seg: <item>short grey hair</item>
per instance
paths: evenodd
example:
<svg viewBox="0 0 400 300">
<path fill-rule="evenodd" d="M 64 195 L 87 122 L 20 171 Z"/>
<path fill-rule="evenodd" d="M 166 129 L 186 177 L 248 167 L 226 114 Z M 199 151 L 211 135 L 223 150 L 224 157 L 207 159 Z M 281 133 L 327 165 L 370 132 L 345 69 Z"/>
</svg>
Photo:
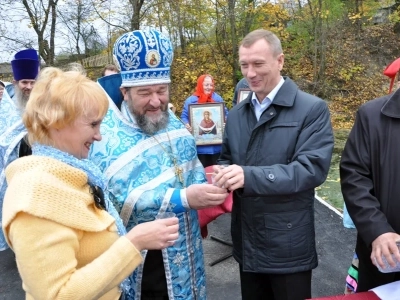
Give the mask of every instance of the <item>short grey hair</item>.
<svg viewBox="0 0 400 300">
<path fill-rule="evenodd" d="M 281 43 L 279 39 L 275 34 L 270 31 L 263 29 L 258 29 L 249 33 L 244 37 L 239 46 L 244 47 L 246 48 L 251 46 L 256 42 L 261 39 L 265 39 L 267 43 L 268 43 L 272 50 L 274 55 L 278 55 L 283 53 Z"/>
</svg>

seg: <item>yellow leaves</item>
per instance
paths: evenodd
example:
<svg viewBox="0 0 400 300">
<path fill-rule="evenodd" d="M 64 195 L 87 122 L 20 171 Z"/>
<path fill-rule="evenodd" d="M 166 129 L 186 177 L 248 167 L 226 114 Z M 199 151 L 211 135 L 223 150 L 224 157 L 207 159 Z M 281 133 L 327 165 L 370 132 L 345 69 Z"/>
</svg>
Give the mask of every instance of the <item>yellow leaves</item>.
<svg viewBox="0 0 400 300">
<path fill-rule="evenodd" d="M 280 5 L 275 5 L 270 3 L 266 3 L 259 6 L 254 10 L 256 15 L 255 19 L 255 24 L 261 24 L 264 29 L 270 30 L 275 33 L 279 35 L 278 32 L 286 31 L 287 24 L 291 18 L 287 10 L 283 9 Z"/>
<path fill-rule="evenodd" d="M 172 80 L 171 97 L 173 103 L 177 108 L 178 116 L 181 113 L 185 99 L 193 94 L 197 83 L 197 79 L 200 75 L 208 73 L 214 77 L 215 83 L 215 91 L 224 99 L 227 106 L 231 107 L 232 98 L 234 89 L 232 79 L 232 68 L 226 60 L 215 48 L 211 48 L 207 45 L 200 45 L 192 44 L 192 48 L 189 43 L 184 56 L 180 53 L 175 53 L 174 61 L 172 65 Z"/>
<path fill-rule="evenodd" d="M 329 17 L 330 13 L 330 11 L 328 10 L 324 10 L 320 12 L 320 17 L 323 19 L 327 19 Z"/>
<path fill-rule="evenodd" d="M 87 72 L 87 76 L 90 78 L 96 78 L 96 75 L 94 71 L 93 70 L 89 70 L 91 71 Z"/>
<path fill-rule="evenodd" d="M 354 75 L 358 73 L 364 69 L 364 67 L 360 65 L 356 65 L 348 67 L 342 68 L 339 72 L 340 78 L 346 81 L 348 81 L 354 78 Z"/>
<path fill-rule="evenodd" d="M 348 16 L 349 20 L 355 21 L 361 19 L 362 17 L 361 13 L 349 13 Z"/>
</svg>

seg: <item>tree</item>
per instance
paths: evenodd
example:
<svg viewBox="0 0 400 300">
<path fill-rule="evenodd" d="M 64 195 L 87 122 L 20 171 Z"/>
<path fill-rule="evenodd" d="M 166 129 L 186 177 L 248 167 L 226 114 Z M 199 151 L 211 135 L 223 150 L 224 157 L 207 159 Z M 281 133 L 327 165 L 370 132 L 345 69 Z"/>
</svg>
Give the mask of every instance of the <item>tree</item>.
<svg viewBox="0 0 400 300">
<path fill-rule="evenodd" d="M 250 26 L 249 19 L 249 15 L 252 14 L 252 7 L 245 7 L 253 2 L 251 1 L 245 1 L 227 0 L 225 1 L 215 1 L 216 22 L 215 37 L 218 50 L 223 53 L 223 55 L 232 68 L 232 77 L 231 77 L 233 85 L 236 85 L 240 71 L 238 59 L 238 43 L 239 39 L 237 35 L 238 31 L 245 33 L 243 29 L 239 30 L 237 28 L 242 28 L 240 20 L 244 18 L 238 18 L 238 15 L 243 17 L 243 13 L 238 13 L 245 11 L 245 26 Z"/>
<path fill-rule="evenodd" d="M 244 36 L 248 33 L 250 32 L 253 20 L 254 14 L 255 5 L 255 1 L 253 0 L 248 0 L 248 8 L 246 9 L 244 26 L 243 26 L 241 35 Z"/>
<path fill-rule="evenodd" d="M 98 41 L 103 40 L 94 25 L 95 19 L 93 12 L 91 0 L 78 0 L 74 2 L 69 2 L 65 5 L 59 6 L 57 11 L 59 16 L 61 32 L 65 26 L 67 32 L 63 32 L 65 39 L 70 45 L 71 54 L 76 54 L 78 58 L 86 57 L 97 54 L 95 50 L 99 45 Z M 81 48 L 82 44 L 84 48 L 83 53 Z"/>
<path fill-rule="evenodd" d="M 230 36 L 232 48 L 232 68 L 233 70 L 232 81 L 236 86 L 237 80 L 237 74 L 238 74 L 240 70 L 238 62 L 238 39 L 237 34 L 236 21 L 235 8 L 236 0 L 228 0 L 228 10 L 230 29 Z"/>
<path fill-rule="evenodd" d="M 326 81 L 327 79 L 327 69 L 329 52 L 340 53 L 332 50 L 342 46 L 342 44 L 340 32 L 344 25 L 345 11 L 340 0 L 307 0 L 304 4 L 298 3 L 297 10 L 294 6 L 294 2 L 290 3 L 291 9 L 290 21 L 291 25 L 287 29 L 290 35 L 287 46 L 293 49 L 292 53 L 298 53 L 295 58 L 303 61 L 303 64 L 306 60 L 312 64 L 312 72 L 307 75 L 307 79 L 310 83 L 310 92 L 323 97 L 326 90 L 329 86 Z M 335 36 L 335 43 L 328 38 Z M 299 64 L 299 67 L 304 69 L 304 65 Z"/>
<path fill-rule="evenodd" d="M 131 18 L 131 22 L 130 30 L 136 30 L 140 29 L 140 19 L 141 15 L 140 15 L 144 0 L 129 0 L 130 5 L 131 3 L 133 13 Z"/>
<path fill-rule="evenodd" d="M 152 0 L 147 0 L 149 1 L 141 0 L 116 1 L 110 0 L 103 0 L 101 1 L 91 0 L 92 6 L 97 14 L 99 18 L 112 27 L 115 28 L 121 29 L 125 31 L 131 31 L 140 29 L 140 25 L 144 22 L 144 19 L 148 10 L 159 2 Z"/>
<path fill-rule="evenodd" d="M 2 9 L 0 10 L 3 26 L 1 26 L 1 36 L 3 47 L 5 46 L 10 50 L 17 51 L 22 49 L 20 48 L 38 47 L 39 54 L 47 65 L 51 65 L 54 60 L 56 20 L 56 8 L 58 0 L 51 0 L 47 1 L 43 0 L 21 0 L 17 1 L 7 0 L 3 0 Z M 36 34 L 36 38 L 32 38 L 32 31 Z"/>
<path fill-rule="evenodd" d="M 22 3 L 25 8 L 30 20 L 31 24 L 37 35 L 38 46 L 38 50 L 39 54 L 43 59 L 48 66 L 53 65 L 55 56 L 55 45 L 54 41 L 55 37 L 57 14 L 56 11 L 58 0 L 50 0 L 46 1 L 42 0 L 32 0 L 28 2 L 27 0 L 22 0 Z"/>
</svg>

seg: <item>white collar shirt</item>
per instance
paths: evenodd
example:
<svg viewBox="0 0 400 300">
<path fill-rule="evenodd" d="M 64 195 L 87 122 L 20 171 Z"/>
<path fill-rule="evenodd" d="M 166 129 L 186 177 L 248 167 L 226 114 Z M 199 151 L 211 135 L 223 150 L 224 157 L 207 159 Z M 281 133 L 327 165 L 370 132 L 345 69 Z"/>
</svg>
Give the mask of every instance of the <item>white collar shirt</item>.
<svg viewBox="0 0 400 300">
<path fill-rule="evenodd" d="M 255 113 L 257 120 L 259 120 L 261 115 L 264 111 L 268 109 L 268 108 L 272 103 L 274 99 L 280 88 L 281 88 L 285 81 L 281 75 L 281 78 L 279 82 L 274 88 L 260 103 L 257 98 L 255 92 L 252 93 L 252 97 L 251 101 L 254 107 Z"/>
</svg>

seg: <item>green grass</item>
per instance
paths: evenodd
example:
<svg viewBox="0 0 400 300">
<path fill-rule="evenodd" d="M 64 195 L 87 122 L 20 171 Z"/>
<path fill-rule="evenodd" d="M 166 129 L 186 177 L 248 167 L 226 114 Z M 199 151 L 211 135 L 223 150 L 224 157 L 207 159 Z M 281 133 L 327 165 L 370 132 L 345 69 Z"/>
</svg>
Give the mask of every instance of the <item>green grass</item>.
<svg viewBox="0 0 400 300">
<path fill-rule="evenodd" d="M 326 181 L 320 186 L 316 188 L 317 195 L 339 210 L 339 211 L 343 211 L 343 198 L 341 193 L 340 184 L 339 166 L 341 155 L 343 149 L 349 133 L 349 130 L 346 129 L 334 130 L 335 142 L 334 149 L 331 162 L 331 166 Z"/>
</svg>

